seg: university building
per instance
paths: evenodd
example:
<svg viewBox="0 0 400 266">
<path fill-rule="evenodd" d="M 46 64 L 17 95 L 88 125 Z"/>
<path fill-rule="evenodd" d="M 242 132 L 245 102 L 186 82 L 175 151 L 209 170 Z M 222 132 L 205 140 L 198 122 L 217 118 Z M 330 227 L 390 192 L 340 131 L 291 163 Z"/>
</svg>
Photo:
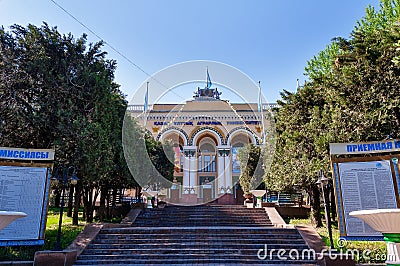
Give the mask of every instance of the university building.
<svg viewBox="0 0 400 266">
<path fill-rule="evenodd" d="M 203 89 L 198 88 L 194 95 L 193 100 L 187 101 L 183 104 L 155 104 L 146 106 L 140 105 L 130 105 L 127 110 L 137 119 L 138 123 L 145 126 L 155 139 L 162 141 L 168 140 L 173 143 L 175 152 L 175 162 L 174 185 L 165 192 L 167 201 L 184 204 L 198 204 L 211 201 L 217 198 L 222 199 L 227 203 L 234 203 L 237 198 L 243 195 L 237 185 L 240 173 L 239 161 L 237 157 L 239 149 L 249 143 L 256 145 L 261 145 L 264 138 L 263 134 L 265 125 L 268 121 L 270 107 L 276 107 L 270 104 L 246 103 L 231 103 L 227 100 L 220 99 L 220 93 L 217 88 L 212 89 L 207 86 Z"/>
</svg>

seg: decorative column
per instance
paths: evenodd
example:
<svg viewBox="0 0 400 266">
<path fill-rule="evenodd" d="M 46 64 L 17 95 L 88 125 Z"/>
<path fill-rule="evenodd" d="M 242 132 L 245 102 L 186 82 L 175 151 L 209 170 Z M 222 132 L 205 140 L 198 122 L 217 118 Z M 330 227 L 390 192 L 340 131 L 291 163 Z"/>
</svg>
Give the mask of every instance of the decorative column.
<svg viewBox="0 0 400 266">
<path fill-rule="evenodd" d="M 183 189 L 182 193 L 185 194 L 189 194 L 187 190 L 187 189 L 189 186 L 190 175 L 189 170 L 189 162 L 190 164 L 189 157 L 189 151 L 185 151 L 184 149 L 183 154 L 184 154 L 183 159 L 183 181 L 182 185 Z"/>
<path fill-rule="evenodd" d="M 184 162 L 184 168 L 183 185 L 183 189 L 182 202 L 190 204 L 193 203 L 197 203 L 197 194 L 195 189 L 196 185 L 197 174 L 196 153 L 196 146 L 183 146 Z"/>
<path fill-rule="evenodd" d="M 224 194 L 225 190 L 225 175 L 224 171 L 225 171 L 224 163 L 223 150 L 218 149 L 218 155 L 217 160 L 218 166 L 217 164 L 218 172 L 216 185 L 217 193 L 215 194 L 219 195 Z"/>
<path fill-rule="evenodd" d="M 188 194 L 198 194 L 196 190 L 198 186 L 197 177 L 197 170 L 198 166 L 197 161 L 196 150 L 192 150 L 191 152 L 191 156 L 189 157 L 190 169 L 189 173 L 190 187 L 190 193 Z"/>
<path fill-rule="evenodd" d="M 228 146 L 219 146 L 218 149 L 218 187 L 217 187 L 219 195 L 228 193 L 232 193 L 232 188 L 231 181 L 230 179 L 230 184 L 228 178 L 230 175 L 229 171 L 230 167 L 230 147 Z"/>
<path fill-rule="evenodd" d="M 229 149 L 224 159 L 225 159 L 225 176 L 226 192 L 227 194 L 231 194 L 233 193 L 232 182 L 232 172 L 231 168 L 232 164 L 231 159 L 230 149 Z"/>
</svg>

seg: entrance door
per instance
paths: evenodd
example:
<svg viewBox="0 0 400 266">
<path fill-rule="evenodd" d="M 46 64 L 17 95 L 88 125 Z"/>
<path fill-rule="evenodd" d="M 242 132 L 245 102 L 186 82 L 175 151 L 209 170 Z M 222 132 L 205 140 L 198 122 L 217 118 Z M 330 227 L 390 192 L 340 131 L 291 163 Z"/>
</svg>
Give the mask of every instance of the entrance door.
<svg viewBox="0 0 400 266">
<path fill-rule="evenodd" d="M 213 199 L 215 198 L 215 176 L 200 176 L 199 179 L 200 187 L 201 194 L 200 192 L 200 197 L 203 198 L 203 202 L 209 202 Z"/>
</svg>

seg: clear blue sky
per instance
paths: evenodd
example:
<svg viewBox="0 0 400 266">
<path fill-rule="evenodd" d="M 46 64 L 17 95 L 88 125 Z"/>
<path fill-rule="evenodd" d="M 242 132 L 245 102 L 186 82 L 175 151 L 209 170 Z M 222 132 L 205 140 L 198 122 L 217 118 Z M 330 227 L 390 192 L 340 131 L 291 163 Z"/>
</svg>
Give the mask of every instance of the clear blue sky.
<svg viewBox="0 0 400 266">
<path fill-rule="evenodd" d="M 333 0 L 329 1 L 313 0 L 255 0 L 251 1 L 237 0 L 131 0 L 106 1 L 102 0 L 54 0 L 106 41 L 148 73 L 152 74 L 170 65 L 189 60 L 208 60 L 217 61 L 234 66 L 248 75 L 255 81 L 261 81 L 263 93 L 269 102 L 273 102 L 280 98 L 279 93 L 284 89 L 295 91 L 297 77 L 302 84 L 305 79 L 303 75 L 306 62 L 323 49 L 335 36 L 348 37 L 358 20 L 365 15 L 365 8 L 370 4 L 376 7 L 380 4 L 377 0 Z M 75 37 L 87 32 L 89 41 L 94 42 L 99 40 L 49 0 L 0 0 L 0 24 L 7 28 L 14 23 L 26 26 L 29 23 L 40 26 L 43 20 L 53 26 L 57 26 L 60 32 L 65 33 L 71 32 Z M 109 53 L 109 58 L 117 60 L 116 82 L 120 84 L 123 92 L 130 98 L 147 76 L 105 45 L 103 49 Z"/>
</svg>

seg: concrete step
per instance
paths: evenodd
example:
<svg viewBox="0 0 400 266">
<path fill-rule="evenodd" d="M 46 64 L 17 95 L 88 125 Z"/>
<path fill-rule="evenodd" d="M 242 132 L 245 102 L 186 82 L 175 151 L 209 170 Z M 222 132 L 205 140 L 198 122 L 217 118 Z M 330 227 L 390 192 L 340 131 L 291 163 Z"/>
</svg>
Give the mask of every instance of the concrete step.
<svg viewBox="0 0 400 266">
<path fill-rule="evenodd" d="M 242 218 L 244 214 L 247 218 L 255 217 L 253 218 L 262 217 L 268 217 L 266 213 L 219 213 L 221 212 L 216 213 L 212 213 L 212 212 L 205 214 L 194 213 L 178 214 L 174 212 L 170 212 L 156 213 L 146 211 L 148 212 L 144 213 L 141 217 L 140 215 L 139 218 L 146 217 L 161 217 L 168 218 L 172 217 L 165 217 L 165 214 L 169 213 L 173 217 L 197 217 L 204 218 L 211 217 L 232 218 Z M 230 215 L 234 216 L 232 217 L 226 217 Z"/>
<path fill-rule="evenodd" d="M 141 219 L 156 218 L 163 218 L 167 219 L 176 218 L 186 218 L 184 219 L 193 218 L 199 218 L 206 219 L 210 218 L 215 219 L 225 219 L 223 218 L 241 219 L 245 218 L 246 219 L 262 219 L 260 218 L 268 219 L 268 216 L 265 214 L 252 214 L 254 213 L 248 214 L 241 214 L 240 216 L 236 216 L 228 214 L 220 214 L 220 213 L 213 215 L 196 215 L 192 214 L 182 215 L 177 215 L 174 213 L 166 213 L 162 214 L 148 214 L 141 216 L 137 217 Z M 164 216 L 168 214 L 170 216 Z"/>
<path fill-rule="evenodd" d="M 234 246 L 232 245 L 207 245 L 207 249 L 204 249 L 200 246 L 196 244 L 184 245 L 175 244 L 171 245 L 160 246 L 146 245 L 142 245 L 139 247 L 135 245 L 128 247 L 121 245 L 92 245 L 89 249 L 84 251 L 81 255 L 87 255 L 122 254 L 132 254 L 141 253 L 152 254 L 150 253 L 163 254 L 175 253 L 184 254 L 192 254 L 198 252 L 213 254 L 218 253 L 249 254 L 253 255 L 260 249 L 264 248 L 264 245 L 260 244 L 247 244 Z M 288 244 L 269 244 L 267 249 L 279 249 L 288 251 L 292 250 L 296 250 L 300 252 L 308 247 L 304 244 L 295 244 L 291 245 L 291 249 L 288 249 Z"/>
<path fill-rule="evenodd" d="M 211 232 L 227 234 L 272 234 L 276 233 L 283 234 L 299 234 L 296 228 L 287 228 L 265 227 L 248 227 L 226 226 L 204 227 L 206 226 L 198 227 L 193 227 L 187 226 L 189 227 L 130 227 L 112 228 L 102 229 L 100 233 L 111 234 L 117 234 L 121 233 L 132 234 L 149 234 L 153 233 L 162 234 L 176 234 L 191 233 L 189 234 L 197 233 L 202 235 L 211 231 Z"/>
<path fill-rule="evenodd" d="M 161 226 L 170 227 L 178 227 L 189 226 L 193 227 L 202 226 L 218 226 L 216 225 L 221 224 L 224 226 L 232 226 L 232 224 L 216 223 L 189 223 L 191 224 L 178 222 L 176 223 L 165 223 L 159 222 L 161 223 L 154 222 L 150 222 L 148 223 L 143 223 L 133 224 L 133 226 L 148 226 L 157 227 Z M 254 223 L 248 222 L 250 223 L 238 223 L 235 225 L 239 226 L 244 227 L 265 226 L 272 226 L 272 224 L 268 223 Z"/>
<path fill-rule="evenodd" d="M 114 255 L 79 255 L 79 261 L 96 261 L 100 264 L 102 264 L 106 261 L 112 265 L 111 261 L 126 261 L 123 263 L 133 263 L 137 261 L 143 260 L 147 260 L 150 264 L 156 261 L 173 262 L 173 264 L 177 264 L 181 261 L 187 261 L 189 259 L 193 261 L 200 261 L 204 264 L 204 261 L 213 261 L 217 260 L 219 261 L 228 260 L 232 262 L 246 262 L 246 264 L 257 262 L 272 263 L 276 263 L 280 264 L 283 262 L 308 263 L 316 263 L 311 259 L 306 259 L 298 260 L 294 257 L 290 258 L 288 254 L 286 260 L 276 254 L 272 256 L 268 256 L 264 260 L 257 257 L 257 253 L 253 254 L 254 255 L 232 254 L 228 253 L 224 254 L 208 254 L 204 253 L 184 254 L 154 254 L 138 254 L 122 255 L 118 254 Z"/>
<path fill-rule="evenodd" d="M 245 240 L 254 240 L 258 239 L 262 240 L 283 239 L 281 238 L 288 239 L 299 239 L 299 234 L 279 234 L 277 233 L 269 235 L 266 234 L 262 235 L 242 235 L 244 234 L 237 235 L 233 234 L 229 235 L 223 235 L 215 233 L 215 234 L 210 233 L 202 235 L 200 234 L 192 235 L 188 235 L 170 234 L 172 235 L 164 234 L 149 234 L 145 235 L 135 234 L 102 234 L 98 235 L 97 240 L 101 240 L 105 239 L 110 240 L 141 240 L 146 239 L 167 240 L 171 240 L 175 239 L 182 240 L 186 239 L 191 240 L 195 239 L 208 240 L 217 240 L 221 238 L 229 240 L 236 240 L 240 239 Z"/>
<path fill-rule="evenodd" d="M 153 259 L 150 261 L 146 259 L 135 259 L 134 261 L 130 260 L 123 259 L 105 260 L 79 260 L 73 265 L 104 265 L 102 264 L 111 265 L 109 264 L 122 266 L 125 265 L 190 265 L 202 264 L 211 265 L 262 265 L 267 266 L 276 265 L 280 265 L 307 266 L 316 265 L 314 260 L 281 260 L 277 259 L 273 260 L 249 260 L 225 258 L 212 258 L 194 259 L 187 257 L 179 260 L 171 259 L 166 260 L 164 259 Z"/>
<path fill-rule="evenodd" d="M 156 241 L 160 244 L 169 244 L 190 243 L 194 243 L 200 245 L 207 245 L 214 241 L 219 241 L 216 243 L 231 243 L 234 241 L 238 241 L 244 244 L 248 243 L 259 244 L 263 245 L 266 244 L 287 244 L 285 245 L 304 243 L 302 239 L 295 238 L 291 239 L 264 239 L 266 238 L 260 239 L 250 239 L 246 240 L 236 239 L 219 239 L 217 238 L 208 240 L 196 239 L 190 239 L 185 238 L 185 239 L 166 240 L 154 239 L 144 239 L 140 240 L 120 239 L 116 240 L 104 239 L 97 239 L 91 242 L 94 244 L 138 244 L 136 245 L 143 244 L 150 244 Z"/>
<path fill-rule="evenodd" d="M 259 212 L 238 211 L 240 212 L 232 211 L 220 211 L 200 212 L 191 211 L 186 212 L 172 211 L 161 211 L 145 210 L 143 214 L 143 216 L 152 215 L 161 215 L 166 213 L 178 215 L 183 216 L 195 215 L 199 216 L 201 215 L 208 216 L 212 214 L 219 215 L 233 214 L 238 215 L 244 214 L 248 215 L 252 215 L 256 216 L 261 215 L 265 215 L 267 214 L 263 211 Z"/>
</svg>

